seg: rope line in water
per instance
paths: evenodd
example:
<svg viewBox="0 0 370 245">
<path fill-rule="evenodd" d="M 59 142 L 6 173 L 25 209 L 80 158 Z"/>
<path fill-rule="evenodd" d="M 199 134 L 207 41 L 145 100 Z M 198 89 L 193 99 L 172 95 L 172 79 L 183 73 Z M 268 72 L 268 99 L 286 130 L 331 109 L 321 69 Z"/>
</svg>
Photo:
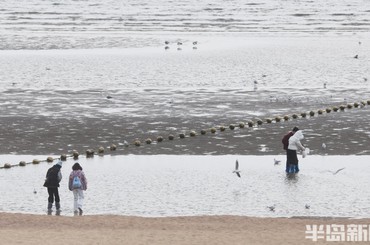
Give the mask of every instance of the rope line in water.
<svg viewBox="0 0 370 245">
<path fill-rule="evenodd" d="M 304 118 L 313 117 L 317 114 L 318 115 L 322 115 L 325 113 L 329 113 L 333 112 L 344 111 L 347 109 L 358 108 L 362 108 L 366 106 L 370 105 L 370 100 L 365 101 L 357 102 L 337 106 L 329 107 L 325 109 L 312 110 L 308 112 L 295 113 L 290 115 L 280 116 L 270 117 L 272 118 L 261 119 L 257 118 L 255 121 L 249 120 L 246 122 L 241 122 L 229 125 L 228 127 L 223 125 L 205 129 L 200 130 L 200 134 L 204 135 L 208 133 L 214 134 L 218 131 L 222 132 L 228 129 L 233 131 L 236 127 L 243 128 L 247 127 L 251 128 L 266 123 L 270 124 L 274 122 L 288 121 L 292 119 Z M 72 158 L 76 160 L 80 157 L 78 152 L 74 150 L 71 155 L 63 154 L 58 158 L 48 157 L 47 159 L 43 160 L 34 159 L 32 162 L 20 161 L 19 164 L 15 164 L 5 163 L 0 169 L 9 169 L 13 167 L 20 166 L 25 166 L 29 164 L 38 164 L 42 162 L 46 162 L 50 163 L 57 159 L 64 161 L 68 158 Z M 179 133 L 177 138 L 172 134 L 168 135 L 167 141 L 172 141 L 186 138 L 187 133 L 184 131 Z M 157 140 L 153 141 L 151 138 L 147 138 L 143 141 L 148 145 L 155 143 L 156 144 L 165 141 L 164 137 L 158 135 Z M 142 145 L 141 141 L 137 138 L 134 142 L 125 144 L 123 149 L 132 146 L 138 147 Z M 87 149 L 85 153 L 85 157 L 88 158 L 95 156 L 95 151 L 91 149 Z M 188 133 L 189 137 L 194 137 L 198 135 L 197 131 L 191 129 Z M 102 146 L 97 149 L 98 155 L 104 155 L 105 150 L 106 149 Z M 110 151 L 116 151 L 117 147 L 114 143 L 109 146 Z"/>
</svg>

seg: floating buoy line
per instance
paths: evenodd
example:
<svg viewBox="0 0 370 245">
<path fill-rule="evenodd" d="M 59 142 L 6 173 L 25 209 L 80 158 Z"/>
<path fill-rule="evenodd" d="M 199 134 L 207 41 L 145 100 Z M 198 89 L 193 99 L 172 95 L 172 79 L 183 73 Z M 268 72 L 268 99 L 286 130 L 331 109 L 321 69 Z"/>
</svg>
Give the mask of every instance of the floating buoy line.
<svg viewBox="0 0 370 245">
<path fill-rule="evenodd" d="M 223 132 L 227 130 L 227 128 L 231 131 L 238 127 L 242 129 L 246 127 L 250 128 L 259 126 L 266 123 L 268 124 L 281 122 L 282 121 L 287 121 L 300 118 L 306 118 L 313 117 L 317 115 L 322 115 L 325 113 L 343 111 L 354 108 L 362 108 L 370 105 L 370 100 L 357 102 L 337 106 L 329 107 L 325 109 L 312 110 L 308 112 L 294 113 L 290 115 L 278 116 L 262 119 L 258 118 L 253 121 L 253 120 L 231 124 L 227 127 L 223 125 L 201 130 L 198 132 L 202 135 L 206 135 L 208 133 L 214 134 L 218 131 Z M 122 149 L 134 146 L 135 147 L 139 147 L 145 144 L 150 145 L 154 143 L 160 143 L 164 141 L 172 141 L 178 139 L 183 139 L 188 136 L 193 138 L 199 135 L 196 130 L 191 130 L 187 133 L 183 132 L 179 133 L 177 138 L 174 134 L 169 134 L 166 138 L 162 136 L 158 136 L 155 141 L 148 137 L 142 141 L 138 139 L 135 140 L 131 143 L 125 144 Z M 44 160 L 34 159 L 31 162 L 21 161 L 17 164 L 5 163 L 0 168 L 1 169 L 9 169 L 18 166 L 23 167 L 30 164 L 34 164 L 35 165 L 44 162 L 50 163 L 58 159 L 65 162 L 68 158 L 72 158 L 75 160 L 79 159 L 80 155 L 78 151 L 73 150 L 71 154 L 63 154 L 59 157 L 54 158 L 52 157 L 48 157 Z M 111 152 L 115 151 L 119 148 L 114 144 L 112 144 L 108 147 L 101 146 L 96 150 L 97 154 L 101 156 L 105 154 L 106 148 Z M 84 157 L 89 158 L 94 157 L 96 151 L 92 149 L 86 149 Z"/>
</svg>

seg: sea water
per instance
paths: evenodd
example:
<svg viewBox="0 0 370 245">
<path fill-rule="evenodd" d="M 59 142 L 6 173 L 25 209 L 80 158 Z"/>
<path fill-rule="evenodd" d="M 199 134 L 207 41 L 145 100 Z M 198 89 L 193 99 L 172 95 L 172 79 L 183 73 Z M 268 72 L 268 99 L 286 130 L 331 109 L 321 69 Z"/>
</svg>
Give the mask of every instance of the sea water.
<svg viewBox="0 0 370 245">
<path fill-rule="evenodd" d="M 207 100 L 211 94 L 224 93 L 232 97 L 236 94 L 253 92 L 255 80 L 259 91 L 268 91 L 262 99 L 279 99 L 300 101 L 302 105 L 311 99 L 337 103 L 368 98 L 370 66 L 369 21 L 370 3 L 364 0 L 338 1 L 256 1 L 245 3 L 238 1 L 143 1 L 18 1 L 4 0 L 0 8 L 0 66 L 1 118 L 49 116 L 56 120 L 58 116 L 94 117 L 97 113 L 125 113 L 138 118 L 148 114 L 145 108 L 149 103 L 162 110 L 174 102 L 179 105 L 190 94 L 198 100 Z M 128 155 L 81 160 L 89 182 L 85 206 L 86 214 L 110 214 L 152 216 L 208 215 L 225 214 L 260 216 L 328 216 L 369 217 L 368 194 L 368 156 L 310 156 L 301 161 L 301 172 L 293 178 L 286 178 L 283 165 L 273 166 L 273 156 L 138 156 Z M 41 187 L 50 164 L 41 164 L 0 170 L 1 211 L 45 214 L 47 202 L 46 188 Z M 73 161 L 66 161 L 62 169 L 64 177 L 60 187 L 63 214 L 72 215 L 72 194 L 66 189 L 66 183 Z M 242 172 L 241 179 L 232 174 L 235 158 L 239 159 Z M 23 160 L 25 156 L 1 155 L 2 161 Z M 111 103 L 104 100 L 108 95 L 122 98 Z M 293 94 L 293 98 L 277 96 L 283 91 Z M 275 205 L 275 212 L 270 212 L 267 206 Z M 224 104 L 218 104 L 217 109 L 225 109 Z M 194 115 L 201 116 L 208 112 L 201 111 Z M 335 169 L 346 168 L 334 175 Z M 74 102 L 71 98 L 83 99 Z M 10 144 L 2 139 L 1 144 Z"/>
<path fill-rule="evenodd" d="M 86 215 L 103 214 L 129 215 L 155 217 L 206 215 L 236 215 L 266 217 L 319 216 L 352 217 L 369 217 L 370 208 L 368 204 L 370 173 L 369 156 L 316 156 L 310 155 L 303 159 L 300 157 L 300 172 L 294 176 L 286 176 L 285 171 L 285 156 L 247 156 L 235 155 L 213 156 L 172 156 L 164 155 L 142 156 L 138 155 L 118 156 L 107 155 L 103 157 L 83 158 L 79 159 L 88 181 L 88 188 L 85 194 L 85 203 L 83 208 Z M 0 192 L 2 193 L 0 211 L 45 214 L 47 207 L 47 191 L 43 184 L 47 170 L 55 163 L 30 164 L 24 167 L 14 167 L 10 169 L 0 169 Z M 74 160 L 65 161 L 61 170 L 63 177 L 59 189 L 63 215 L 73 215 L 73 194 L 68 189 L 68 180 Z M 27 158 L 27 156 L 1 156 L 1 159 L 16 161 Z M 235 168 L 235 160 L 239 161 L 240 178 L 232 172 Z M 282 161 L 279 165 L 274 165 L 274 159 Z M 275 206 L 275 212 L 270 211 L 268 206 Z"/>
</svg>

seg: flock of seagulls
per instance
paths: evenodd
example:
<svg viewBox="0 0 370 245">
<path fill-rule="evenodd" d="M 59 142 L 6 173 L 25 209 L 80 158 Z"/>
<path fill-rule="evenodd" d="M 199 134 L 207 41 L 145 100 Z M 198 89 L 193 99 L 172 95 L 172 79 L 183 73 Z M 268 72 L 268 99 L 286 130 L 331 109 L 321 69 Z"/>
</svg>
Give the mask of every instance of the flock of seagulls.
<svg viewBox="0 0 370 245">
<path fill-rule="evenodd" d="M 275 203 L 274 205 L 268 206 L 266 207 L 270 210 L 268 211 L 275 212 L 276 207 Z M 305 209 L 310 209 L 310 205 L 309 204 L 305 204 Z"/>
<path fill-rule="evenodd" d="M 183 42 L 178 41 L 176 44 L 177 44 L 177 50 L 179 51 L 183 50 L 182 49 Z M 165 50 L 169 50 L 170 48 L 170 42 L 168 41 L 163 42 L 165 43 L 165 47 L 164 48 Z M 193 41 L 192 44 L 192 46 L 193 44 L 192 49 L 195 50 L 199 47 L 197 47 L 198 43 L 198 41 Z"/>
<path fill-rule="evenodd" d="M 231 172 L 234 173 L 238 176 L 237 177 L 241 178 L 240 172 L 242 171 L 240 170 L 239 169 L 239 163 L 237 159 L 235 163 L 235 169 Z M 271 212 L 275 212 L 276 207 L 275 203 L 274 205 L 268 206 L 267 207 Z M 335 175 L 341 171 L 345 169 L 346 168 L 341 168 L 335 171 L 328 171 L 332 173 Z M 278 159 L 274 158 L 274 165 L 279 165 L 281 162 L 281 160 L 276 160 Z M 305 204 L 305 209 L 310 209 L 310 205 L 309 204 Z M 322 145 L 323 150 L 324 149 L 326 149 L 326 145 L 324 142 Z"/>
</svg>

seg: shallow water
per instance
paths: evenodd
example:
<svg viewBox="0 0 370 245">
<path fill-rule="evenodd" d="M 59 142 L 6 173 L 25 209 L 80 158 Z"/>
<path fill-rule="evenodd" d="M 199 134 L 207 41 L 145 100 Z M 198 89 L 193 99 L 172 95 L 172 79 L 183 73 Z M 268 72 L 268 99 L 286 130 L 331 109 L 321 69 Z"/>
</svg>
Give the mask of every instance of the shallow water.
<svg viewBox="0 0 370 245">
<path fill-rule="evenodd" d="M 85 196 L 84 210 L 87 215 L 106 214 L 149 216 L 228 215 L 236 215 L 266 217 L 315 216 L 370 217 L 369 190 L 369 156 L 317 156 L 311 155 L 304 159 L 300 159 L 300 173 L 293 178 L 288 178 L 284 172 L 284 163 L 274 167 L 274 158 L 284 161 L 286 156 L 242 156 L 238 155 L 212 156 L 169 156 L 165 155 L 149 156 L 127 155 L 129 156 L 106 156 L 89 159 L 81 158 L 79 161 L 83 167 L 89 183 Z M 42 214 L 46 213 L 47 197 L 46 189 L 42 185 L 47 169 L 53 164 L 40 163 L 42 164 L 0 170 L 0 192 L 2 193 L 0 211 Z M 62 170 L 63 176 L 60 191 L 63 215 L 72 215 L 72 193 L 67 190 L 67 179 L 74 161 L 64 162 Z M 45 156 L 26 156 L 0 155 L 0 162 L 11 161 L 15 162 L 29 158 L 45 159 Z M 239 160 L 242 178 L 238 178 L 232 172 L 236 158 Z M 275 212 L 270 212 L 267 206 L 276 205 Z M 335 175 L 334 171 L 341 168 L 346 168 Z M 310 205 L 309 209 L 304 208 L 306 204 Z M 36 190 L 37 194 L 32 193 Z"/>
<path fill-rule="evenodd" d="M 170 50 L 164 50 L 162 46 L 140 48 L 136 49 L 101 49 L 79 50 L 38 50 L 0 51 L 0 78 L 1 90 L 16 92 L 23 96 L 27 96 L 29 89 L 48 92 L 61 89 L 64 94 L 70 91 L 91 90 L 95 92 L 95 96 L 104 98 L 108 95 L 120 94 L 126 90 L 151 89 L 155 88 L 164 90 L 171 89 L 178 90 L 206 88 L 208 89 L 221 88 L 225 89 L 234 88 L 253 92 L 253 82 L 258 81 L 258 89 L 271 88 L 323 88 L 325 83 L 330 88 L 338 87 L 369 88 L 370 60 L 369 52 L 370 48 L 370 43 L 365 41 L 359 46 L 357 37 L 329 37 L 253 38 L 247 35 L 242 36 L 215 38 L 209 37 L 199 44 L 197 50 L 193 50 L 190 45 L 184 44 L 180 52 L 172 45 Z M 49 93 L 49 98 L 53 98 L 53 93 Z M 353 58 L 357 53 L 358 59 Z M 167 94 L 172 94 L 171 90 Z"/>
</svg>

